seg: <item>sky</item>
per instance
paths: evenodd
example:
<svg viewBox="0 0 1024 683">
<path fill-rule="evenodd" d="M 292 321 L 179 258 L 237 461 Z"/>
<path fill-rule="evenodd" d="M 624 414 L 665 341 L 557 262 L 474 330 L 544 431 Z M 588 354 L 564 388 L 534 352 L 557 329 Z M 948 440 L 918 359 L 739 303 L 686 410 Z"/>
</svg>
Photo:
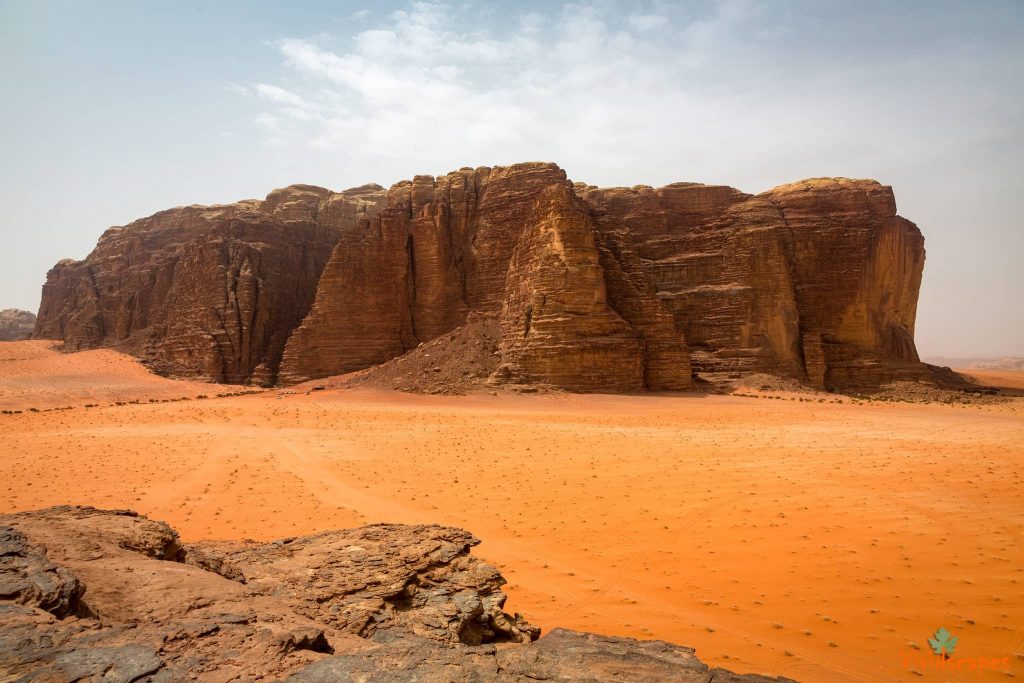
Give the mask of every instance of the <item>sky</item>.
<svg viewBox="0 0 1024 683">
<path fill-rule="evenodd" d="M 900 214 L 918 223 L 926 238 L 927 259 L 918 313 L 917 342 L 922 356 L 1024 356 L 1024 3 L 1014 0 L 888 2 L 754 1 L 632 2 L 196 2 L 0 0 L 0 306 L 36 310 L 46 271 L 60 258 L 85 258 L 104 229 L 174 206 L 262 197 L 276 187 L 305 182 L 338 190 L 374 181 L 386 186 L 417 174 L 532 160 L 556 161 L 575 180 L 605 186 L 691 181 L 726 184 L 754 193 L 810 176 L 871 177 L 894 187 Z"/>
</svg>

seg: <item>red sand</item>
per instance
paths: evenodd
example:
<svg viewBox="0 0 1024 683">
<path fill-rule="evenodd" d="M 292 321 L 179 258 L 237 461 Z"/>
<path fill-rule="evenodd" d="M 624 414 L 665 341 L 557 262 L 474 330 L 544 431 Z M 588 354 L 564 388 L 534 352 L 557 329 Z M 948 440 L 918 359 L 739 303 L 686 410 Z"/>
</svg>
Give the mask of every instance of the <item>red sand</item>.
<svg viewBox="0 0 1024 683">
<path fill-rule="evenodd" d="M 58 342 L 41 341 L 0 342 L 0 409 L 37 410 L 130 401 L 168 400 L 246 391 L 243 387 L 167 379 L 153 375 L 137 360 L 111 350 L 94 350 L 71 354 L 58 353 Z"/>
<path fill-rule="evenodd" d="M 1014 390 L 1024 390 L 1024 371 L 1019 371 L 999 369 L 961 369 L 956 371 L 968 375 L 976 379 L 982 384 Z"/>
<path fill-rule="evenodd" d="M 464 526 L 484 541 L 477 552 L 500 567 L 510 582 L 508 607 L 538 624 L 669 640 L 695 647 L 702 660 L 738 671 L 784 675 L 804 681 L 903 680 L 943 680 L 996 681 L 1024 670 L 1024 402 L 992 406 L 825 403 L 714 396 L 511 396 L 429 397 L 370 391 L 328 391 L 277 398 L 276 392 L 243 397 L 0 415 L 0 513 L 62 503 L 131 508 L 176 526 L 187 541 L 210 537 L 268 539 L 373 521 L 434 522 Z M 80 397 L 95 382 L 104 383 L 104 400 L 189 394 L 194 385 L 153 378 L 130 359 L 108 351 L 16 361 L 41 343 L 0 344 L 0 400 L 40 405 L 33 386 L 52 399 L 66 389 Z M 995 670 L 937 674 L 923 665 L 929 635 L 942 625 L 959 637 L 958 657 L 1010 658 Z M 210 396 L 224 389 L 200 384 Z"/>
</svg>

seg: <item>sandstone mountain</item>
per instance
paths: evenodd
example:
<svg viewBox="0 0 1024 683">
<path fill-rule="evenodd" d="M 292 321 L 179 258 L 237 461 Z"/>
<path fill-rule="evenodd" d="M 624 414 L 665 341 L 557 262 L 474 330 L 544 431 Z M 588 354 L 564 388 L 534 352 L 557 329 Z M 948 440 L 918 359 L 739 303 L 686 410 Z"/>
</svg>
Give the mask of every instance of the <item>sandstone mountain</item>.
<svg viewBox="0 0 1024 683">
<path fill-rule="evenodd" d="M 599 188 L 569 181 L 564 171 L 551 163 L 526 163 L 505 167 L 464 168 L 441 177 L 417 176 L 387 190 L 372 185 L 337 193 L 302 185 L 275 191 L 263 202 L 252 200 L 228 206 L 177 208 L 108 232 L 85 261 L 59 263 L 48 275 L 35 336 L 63 340 L 69 350 L 109 345 L 137 354 L 160 373 L 229 382 L 292 383 L 359 370 L 383 363 L 464 326 L 471 313 L 496 317 L 500 331 L 491 383 L 542 384 L 578 391 L 686 390 L 694 374 L 711 380 L 757 372 L 789 377 L 818 388 L 854 390 L 926 375 L 912 340 L 925 254 L 921 232 L 897 213 L 892 189 L 874 181 L 824 177 L 785 185 L 755 196 L 724 186 L 678 183 L 663 187 Z"/>
<path fill-rule="evenodd" d="M 784 680 L 707 668 L 689 647 L 557 630 L 538 640 L 539 630 L 504 610 L 503 577 L 469 552 L 478 541 L 461 529 L 435 526 L 376 525 L 266 543 L 208 542 L 185 546 L 171 527 L 130 512 L 65 506 L 0 516 L 0 680 L 68 682 L 78 681 L 135 682 L 288 680 L 293 681 L 499 681 L 510 683 L 537 681 L 652 681 L 766 683 Z"/>
<path fill-rule="evenodd" d="M 0 311 L 0 341 L 21 341 L 30 337 L 36 324 L 36 315 L 28 311 L 16 309 L 5 309 Z"/>
<path fill-rule="evenodd" d="M 67 351 L 108 346 L 141 356 L 156 371 L 176 377 L 196 377 L 227 383 L 272 383 L 288 336 L 309 311 L 321 273 L 341 235 L 367 220 L 384 201 L 384 189 L 373 184 L 337 193 L 311 186 L 296 185 L 272 192 L 264 201 L 248 200 L 225 206 L 191 206 L 168 210 L 104 232 L 93 252 L 83 261 L 62 260 L 48 273 L 34 337 L 63 340 Z"/>
</svg>

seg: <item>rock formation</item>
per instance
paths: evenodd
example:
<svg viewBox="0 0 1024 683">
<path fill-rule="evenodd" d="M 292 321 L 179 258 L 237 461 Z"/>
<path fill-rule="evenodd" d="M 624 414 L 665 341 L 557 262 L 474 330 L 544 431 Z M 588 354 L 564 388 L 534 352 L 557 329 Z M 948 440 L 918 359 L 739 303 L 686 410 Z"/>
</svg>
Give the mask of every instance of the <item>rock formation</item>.
<svg viewBox="0 0 1024 683">
<path fill-rule="evenodd" d="M 354 229 L 383 204 L 384 190 L 374 184 L 337 193 L 311 186 L 296 185 L 272 192 L 264 201 L 248 200 L 225 206 L 191 206 L 168 210 L 105 232 L 93 252 L 83 261 L 62 260 L 48 274 L 34 337 L 60 339 L 69 351 L 108 345 L 140 356 L 159 373 L 233 383 L 272 383 L 288 336 L 309 310 L 321 272 L 341 234 Z"/>
<path fill-rule="evenodd" d="M 5 309 L 0 311 L 0 341 L 20 341 L 30 337 L 36 323 L 36 315 L 28 311 L 16 309 Z"/>
<path fill-rule="evenodd" d="M 462 169 L 441 177 L 417 176 L 385 192 L 373 185 L 336 194 L 302 185 L 273 192 L 266 201 L 173 210 L 107 233 L 86 261 L 57 264 L 46 284 L 35 336 L 63 339 L 68 349 L 114 344 L 138 354 L 165 374 L 287 384 L 360 370 L 388 361 L 464 326 L 470 313 L 497 317 L 501 331 L 491 383 L 547 385 L 577 391 L 686 390 L 694 373 L 711 380 L 755 372 L 776 374 L 826 389 L 853 390 L 926 375 L 913 344 L 913 330 L 924 258 L 923 237 L 914 224 L 897 215 L 892 189 L 870 180 L 814 179 L 778 187 L 755 197 L 730 187 L 680 183 L 663 187 L 601 188 L 570 182 L 554 163 L 525 163 L 507 167 Z"/>
<path fill-rule="evenodd" d="M 814 386 L 847 389 L 922 374 L 912 337 L 924 259 L 923 236 L 914 224 L 898 216 L 892 190 L 872 180 L 810 179 L 751 196 L 728 187 L 679 183 L 656 189 L 646 187 L 602 189 L 577 186 L 603 229 L 627 229 L 662 302 L 671 310 L 688 343 L 693 367 L 701 374 L 763 372 L 804 379 Z"/>
<path fill-rule="evenodd" d="M 185 546 L 170 527 L 130 512 L 65 506 L 0 516 L 0 677 L 4 680 L 167 682 L 184 680 L 395 681 L 661 681 L 782 681 L 760 676 L 742 676 L 703 665 L 691 649 L 657 641 L 642 641 L 557 630 L 538 640 L 539 630 L 503 611 L 502 576 L 468 552 L 478 542 L 464 530 L 437 526 L 376 525 L 266 543 L 209 542 Z"/>
<path fill-rule="evenodd" d="M 691 384 L 683 337 L 668 324 L 658 330 L 681 364 L 645 383 L 644 365 L 658 362 L 666 351 L 656 344 L 644 348 L 642 333 L 623 318 L 633 309 L 616 310 L 609 301 L 607 280 L 618 273 L 602 268 L 596 227 L 562 170 L 553 164 L 533 163 L 501 168 L 463 169 L 443 177 L 418 176 L 411 182 L 399 183 L 389 191 L 387 207 L 366 225 L 365 232 L 343 237 L 323 274 L 312 311 L 289 341 L 280 370 L 281 380 L 291 382 L 353 371 L 385 361 L 464 324 L 469 311 L 502 314 L 502 372 L 517 381 L 547 383 L 573 390 L 637 391 L 644 388 L 685 389 Z M 653 291 L 633 291 L 631 296 L 657 308 Z"/>
</svg>

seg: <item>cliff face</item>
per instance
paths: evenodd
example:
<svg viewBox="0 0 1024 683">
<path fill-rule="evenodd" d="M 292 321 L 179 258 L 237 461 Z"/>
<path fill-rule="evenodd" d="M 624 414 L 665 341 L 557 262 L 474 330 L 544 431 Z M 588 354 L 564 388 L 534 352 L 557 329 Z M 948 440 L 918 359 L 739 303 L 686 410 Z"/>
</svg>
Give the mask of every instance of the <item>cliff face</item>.
<svg viewBox="0 0 1024 683">
<path fill-rule="evenodd" d="M 61 339 L 69 351 L 110 345 L 143 357 L 155 370 L 174 376 L 194 376 L 222 382 L 273 382 L 285 341 L 310 307 L 320 275 L 338 238 L 383 203 L 384 190 L 374 185 L 338 193 L 308 186 L 294 186 L 271 193 L 265 201 L 248 200 L 227 206 L 176 208 L 105 232 L 94 251 L 83 261 L 60 261 L 48 275 L 34 337 Z"/>
<path fill-rule="evenodd" d="M 915 225 L 897 215 L 892 189 L 870 180 L 814 179 L 776 188 L 756 197 L 727 187 L 679 184 L 659 188 L 578 188 L 603 230 L 627 228 L 661 301 L 670 309 L 689 344 L 694 368 L 701 373 L 763 372 L 794 377 L 819 387 L 850 388 L 875 384 L 921 372 L 912 336 L 924 259 L 923 237 Z"/>
<path fill-rule="evenodd" d="M 579 391 L 637 391 L 646 388 L 685 389 L 691 385 L 684 337 L 674 328 L 646 282 L 632 283 L 626 271 L 638 277 L 637 264 L 625 245 L 602 240 L 586 206 L 579 200 L 564 172 L 554 164 L 530 163 L 508 167 L 464 169 L 436 179 L 424 175 L 396 185 L 388 193 L 387 208 L 340 241 L 322 277 L 311 313 L 288 342 L 281 368 L 281 381 L 292 382 L 361 369 L 387 360 L 464 324 L 469 311 L 501 314 L 500 379 L 522 383 L 543 383 Z"/>
<path fill-rule="evenodd" d="M 630 236 L 647 277 L 657 292 L 656 296 L 673 317 L 677 327 L 686 336 L 694 369 L 699 373 L 767 372 L 800 377 L 804 373 L 798 342 L 799 317 L 791 275 L 792 238 L 778 207 L 767 201 L 746 195 L 732 188 L 679 183 L 656 189 L 646 187 L 601 189 L 579 188 L 603 232 L 624 231 Z"/>
<path fill-rule="evenodd" d="M 265 201 L 172 210 L 107 233 L 86 261 L 59 263 L 48 279 L 35 335 L 63 339 L 69 349 L 116 344 L 143 356 L 169 375 L 199 375 L 225 381 L 295 382 L 362 369 L 389 360 L 464 325 L 471 311 L 497 316 L 501 326 L 495 382 L 547 384 L 578 391 L 681 390 L 691 386 L 691 370 L 710 377 L 762 372 L 791 377 L 822 388 L 849 389 L 923 374 L 913 343 L 913 328 L 924 257 L 923 239 L 914 224 L 896 215 L 892 189 L 869 180 L 812 179 L 753 196 L 729 187 L 679 183 L 660 188 L 599 188 L 571 183 L 554 163 L 527 163 L 506 167 L 462 169 L 441 177 L 417 176 L 386 191 L 372 185 L 336 194 L 306 185 L 275 191 Z"/>
<path fill-rule="evenodd" d="M 18 341 L 30 338 L 36 322 L 36 315 L 28 311 L 16 309 L 5 309 L 0 311 L 0 341 Z"/>
<path fill-rule="evenodd" d="M 463 169 L 439 178 L 421 176 L 395 185 L 388 193 L 387 208 L 339 243 L 323 276 L 312 311 L 287 345 L 281 377 L 293 381 L 356 370 L 384 361 L 461 325 L 470 309 L 491 312 L 500 310 L 511 254 L 525 226 L 539 218 L 533 204 L 542 189 L 565 181 L 564 172 L 552 164 L 526 164 L 504 169 Z"/>
<path fill-rule="evenodd" d="M 915 375 L 920 366 L 913 335 L 925 255 L 923 236 L 915 224 L 897 215 L 892 189 L 874 182 L 838 178 L 808 180 L 775 188 L 762 196 L 779 206 L 792 233 L 795 295 L 800 315 L 801 341 L 807 355 L 824 359 L 826 385 L 847 388 L 872 385 L 890 379 Z"/>
</svg>

